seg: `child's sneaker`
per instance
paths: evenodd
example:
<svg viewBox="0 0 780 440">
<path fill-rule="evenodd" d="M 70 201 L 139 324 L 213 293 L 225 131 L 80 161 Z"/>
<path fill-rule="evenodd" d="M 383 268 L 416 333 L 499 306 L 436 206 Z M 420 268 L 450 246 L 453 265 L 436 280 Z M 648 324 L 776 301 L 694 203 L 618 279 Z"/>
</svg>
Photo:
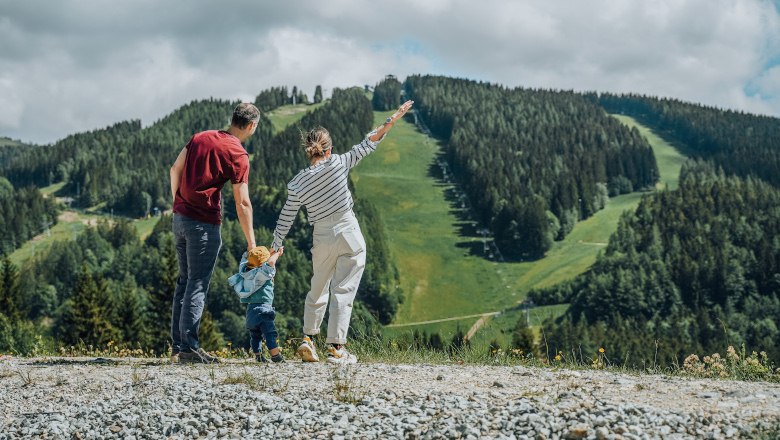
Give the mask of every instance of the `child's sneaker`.
<svg viewBox="0 0 780 440">
<path fill-rule="evenodd" d="M 259 353 L 254 355 L 257 362 L 263 363 L 267 363 L 268 362 L 266 358 L 261 354 L 263 353 Z"/>
<path fill-rule="evenodd" d="M 285 360 L 281 353 L 278 354 L 271 357 L 271 361 L 275 363 L 284 363 L 285 361 Z"/>
<path fill-rule="evenodd" d="M 314 346 L 311 340 L 308 336 L 304 336 L 303 341 L 295 353 L 305 362 L 320 362 Z"/>
<path fill-rule="evenodd" d="M 348 364 L 353 364 L 357 363 L 357 359 L 355 355 L 348 352 L 343 345 L 338 347 L 332 345 L 328 345 L 328 351 L 327 362 L 331 363 Z"/>
</svg>

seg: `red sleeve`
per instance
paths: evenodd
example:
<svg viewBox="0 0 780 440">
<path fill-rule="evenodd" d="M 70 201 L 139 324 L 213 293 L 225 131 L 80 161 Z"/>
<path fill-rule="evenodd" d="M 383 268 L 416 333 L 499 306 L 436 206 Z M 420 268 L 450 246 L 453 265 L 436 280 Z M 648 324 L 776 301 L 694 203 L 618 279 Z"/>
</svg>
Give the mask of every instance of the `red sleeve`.
<svg viewBox="0 0 780 440">
<path fill-rule="evenodd" d="M 197 134 L 195 135 L 193 135 L 184 147 L 185 148 L 187 149 L 188 153 L 193 151 L 194 150 L 193 145 L 195 138 Z"/>
<path fill-rule="evenodd" d="M 249 169 L 249 163 L 248 154 L 242 154 L 236 157 L 233 163 L 233 176 L 230 181 L 234 184 L 243 183 L 248 183 Z"/>
</svg>

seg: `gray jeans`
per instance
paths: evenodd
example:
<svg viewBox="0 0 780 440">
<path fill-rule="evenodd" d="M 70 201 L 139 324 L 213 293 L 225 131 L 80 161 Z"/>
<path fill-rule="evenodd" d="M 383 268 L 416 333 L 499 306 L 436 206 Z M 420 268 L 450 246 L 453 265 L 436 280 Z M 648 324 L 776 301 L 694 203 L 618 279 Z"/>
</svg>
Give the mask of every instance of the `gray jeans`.
<svg viewBox="0 0 780 440">
<path fill-rule="evenodd" d="M 220 226 L 195 220 L 178 214 L 174 214 L 173 223 L 173 233 L 178 259 L 179 273 L 173 301 L 171 327 L 172 346 L 173 352 L 184 352 L 199 349 L 198 331 L 212 274 L 222 242 L 220 231 Z"/>
</svg>

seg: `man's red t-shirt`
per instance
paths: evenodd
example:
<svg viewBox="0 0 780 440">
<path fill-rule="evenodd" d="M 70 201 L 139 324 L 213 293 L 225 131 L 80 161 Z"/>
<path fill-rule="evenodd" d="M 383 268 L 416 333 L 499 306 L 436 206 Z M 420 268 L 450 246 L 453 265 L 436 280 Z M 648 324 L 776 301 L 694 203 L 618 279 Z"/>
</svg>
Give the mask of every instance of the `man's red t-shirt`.
<svg viewBox="0 0 780 440">
<path fill-rule="evenodd" d="M 187 150 L 185 163 L 179 187 L 175 197 L 173 212 L 203 222 L 214 224 L 221 224 L 221 188 L 229 180 L 234 184 L 248 182 L 249 161 L 247 153 L 236 136 L 224 131 L 211 130 L 195 134 L 186 146 Z"/>
</svg>

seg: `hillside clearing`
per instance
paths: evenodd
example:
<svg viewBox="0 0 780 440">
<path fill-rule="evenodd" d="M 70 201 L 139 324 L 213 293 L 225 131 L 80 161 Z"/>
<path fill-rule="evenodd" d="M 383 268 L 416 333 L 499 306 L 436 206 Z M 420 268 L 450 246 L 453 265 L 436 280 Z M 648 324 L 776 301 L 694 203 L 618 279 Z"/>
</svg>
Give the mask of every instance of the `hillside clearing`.
<svg viewBox="0 0 780 440">
<path fill-rule="evenodd" d="M 406 299 L 393 324 L 420 323 L 419 331 L 435 331 L 438 326 L 451 330 L 458 327 L 465 332 L 475 323 L 480 315 L 513 307 L 533 288 L 550 286 L 578 275 L 589 267 L 606 244 L 622 213 L 635 208 L 644 193 L 633 193 L 611 198 L 605 208 L 586 220 L 578 223 L 564 241 L 556 242 L 543 259 L 530 262 L 496 262 L 488 259 L 482 242 L 466 212 L 447 200 L 458 189 L 436 177 L 436 160 L 441 148 L 437 141 L 422 134 L 408 121 L 400 121 L 374 154 L 365 159 L 352 173 L 358 195 L 370 199 L 382 213 L 389 244 L 397 265 Z M 669 189 L 676 187 L 677 174 L 684 159 L 674 148 L 629 118 L 619 117 L 624 123 L 635 125 L 645 135 L 656 153 L 665 157 L 658 162 L 662 180 Z M 507 314 L 520 313 L 511 311 L 490 321 L 482 328 L 494 328 L 498 322 L 508 322 Z M 453 317 L 470 317 L 456 322 L 432 323 L 428 322 Z M 377 126 L 388 114 L 378 111 L 374 116 Z M 387 333 L 397 334 L 402 328 L 395 328 Z M 564 308 L 556 307 L 555 312 L 562 312 Z"/>
</svg>

